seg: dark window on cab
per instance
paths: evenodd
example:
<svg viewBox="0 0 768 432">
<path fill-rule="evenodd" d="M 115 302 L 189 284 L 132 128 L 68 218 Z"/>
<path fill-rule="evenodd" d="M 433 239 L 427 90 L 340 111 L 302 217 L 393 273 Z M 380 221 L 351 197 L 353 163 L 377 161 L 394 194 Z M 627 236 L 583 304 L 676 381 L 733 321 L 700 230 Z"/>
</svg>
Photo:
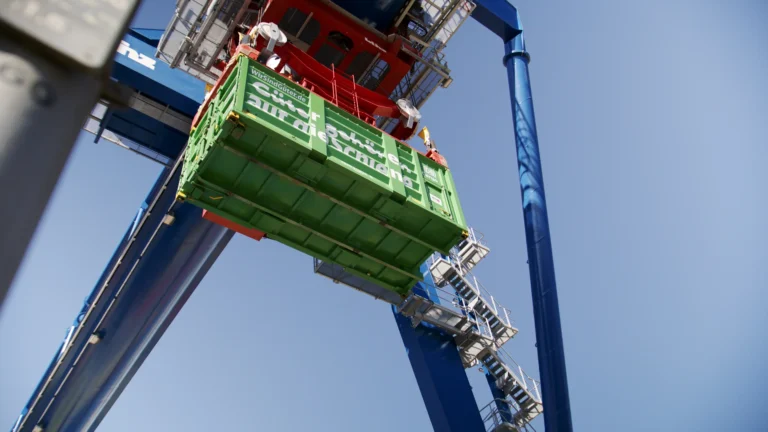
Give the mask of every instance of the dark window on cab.
<svg viewBox="0 0 768 432">
<path fill-rule="evenodd" d="M 328 44 L 322 44 L 317 51 L 314 56 L 316 60 L 322 64 L 330 69 L 332 65 L 337 68 L 343 59 L 345 54 L 343 52 Z"/>
<path fill-rule="evenodd" d="M 320 33 L 320 23 L 312 17 L 307 23 L 308 14 L 305 13 L 295 8 L 289 8 L 281 20 L 278 25 L 284 32 L 292 36 L 296 37 L 301 41 L 310 46 Z"/>
<path fill-rule="evenodd" d="M 366 71 L 371 64 L 375 57 L 375 55 L 371 53 L 367 52 L 361 52 L 355 56 L 355 57 L 346 69 L 345 73 L 350 76 L 354 76 L 355 80 L 359 82 Z"/>
<path fill-rule="evenodd" d="M 369 89 L 374 90 L 379 86 L 390 70 L 390 66 L 386 61 L 379 59 L 374 66 L 364 78 L 360 84 Z"/>
</svg>

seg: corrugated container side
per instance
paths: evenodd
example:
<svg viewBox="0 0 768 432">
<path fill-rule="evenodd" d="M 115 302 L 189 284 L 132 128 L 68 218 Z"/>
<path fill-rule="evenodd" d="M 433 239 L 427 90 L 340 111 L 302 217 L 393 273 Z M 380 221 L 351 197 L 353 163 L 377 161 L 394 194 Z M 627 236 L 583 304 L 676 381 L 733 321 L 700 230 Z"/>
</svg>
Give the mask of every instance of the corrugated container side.
<svg viewBox="0 0 768 432">
<path fill-rule="evenodd" d="M 421 277 L 418 267 L 435 249 L 445 253 L 465 235 L 466 226 L 450 171 L 413 149 L 246 57 L 241 57 L 232 73 L 217 94 L 191 137 L 180 190 L 190 201 L 240 224 L 266 232 L 268 236 L 316 257 L 338 263 L 352 272 L 403 294 Z"/>
<path fill-rule="evenodd" d="M 320 188 L 327 188 L 326 192 L 370 214 L 376 214 L 387 219 L 410 235 L 418 237 L 436 249 L 445 252 L 459 240 L 466 227 L 452 180 L 445 181 L 446 174 L 450 178 L 450 171 L 408 146 L 333 105 L 257 63 L 243 58 L 241 64 L 248 62 L 248 70 L 244 100 L 244 111 L 254 115 L 285 133 L 286 138 L 310 152 L 310 157 L 319 163 L 327 159 L 326 165 L 339 168 L 340 173 L 354 173 L 345 182 L 337 183 L 338 176 L 330 175 L 325 179 L 320 179 Z M 376 193 L 388 196 L 398 203 L 407 198 L 427 211 L 422 214 L 411 212 L 403 214 L 394 206 L 387 207 Z M 446 223 L 442 224 L 428 213 L 438 215 Z M 446 235 L 446 231 L 459 233 L 454 239 Z M 365 177 L 370 182 L 358 182 L 357 177 Z M 315 171 L 309 167 L 303 167 L 310 173 Z"/>
</svg>

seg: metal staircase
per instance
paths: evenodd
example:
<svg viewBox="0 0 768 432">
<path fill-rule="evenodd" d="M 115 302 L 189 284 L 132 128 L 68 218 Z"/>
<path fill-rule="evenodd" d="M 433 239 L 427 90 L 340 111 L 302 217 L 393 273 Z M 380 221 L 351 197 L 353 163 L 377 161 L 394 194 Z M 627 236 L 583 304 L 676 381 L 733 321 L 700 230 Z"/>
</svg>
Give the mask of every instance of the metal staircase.
<svg viewBox="0 0 768 432">
<path fill-rule="evenodd" d="M 474 315 L 487 323 L 496 342 L 499 347 L 514 336 L 516 332 L 512 327 L 507 309 L 501 308 L 505 317 L 502 318 L 494 298 L 489 295 L 490 303 L 481 295 L 478 282 L 474 276 L 470 276 L 463 272 L 463 266 L 460 262 L 454 263 L 441 257 L 434 260 L 430 267 L 437 286 L 442 287 L 446 283 L 455 289 L 458 295 L 466 302 L 468 310 Z"/>
<path fill-rule="evenodd" d="M 468 315 L 486 323 L 491 337 L 481 342 L 493 341 L 478 352 L 475 346 L 472 352 L 473 359 L 478 362 L 495 378 L 497 386 L 507 398 L 507 402 L 512 416 L 499 424 L 499 428 L 492 431 L 522 430 L 537 416 L 543 412 L 538 382 L 524 373 L 522 368 L 500 347 L 517 333 L 517 329 L 512 327 L 507 309 L 500 307 L 493 297 L 470 272 L 490 251 L 476 231 L 471 228 L 469 236 L 452 250 L 449 257 L 436 254 L 428 261 L 431 274 L 436 286 L 442 288 L 448 286 L 452 287 L 460 298 L 467 306 Z M 475 361 L 468 365 L 465 361 L 465 366 L 473 366 Z M 466 358 L 463 351 L 462 358 Z"/>
<path fill-rule="evenodd" d="M 505 352 L 489 349 L 480 353 L 479 358 L 484 367 L 496 380 L 496 385 L 507 397 L 507 402 L 512 409 L 513 414 L 511 418 L 506 421 L 518 428 L 523 428 L 537 416 L 543 412 L 538 382 L 524 373 L 521 367 L 514 362 Z M 517 373 L 511 369 L 510 364 L 517 366 Z"/>
<path fill-rule="evenodd" d="M 439 304 L 421 295 L 414 293 L 408 296 L 397 308 L 399 313 L 411 318 L 414 327 L 423 322 L 429 323 L 454 336 L 464 367 L 471 367 L 478 364 L 480 354 L 492 346 L 496 346 L 499 342 L 493 333 L 490 325 L 487 320 L 475 317 L 470 306 L 462 297 L 448 297 L 444 291 L 438 291 L 438 296 L 445 304 Z M 518 330 L 510 326 L 506 326 L 510 339 Z"/>
<path fill-rule="evenodd" d="M 521 367 L 501 347 L 519 332 L 509 318 L 510 312 L 494 299 L 470 271 L 491 252 L 479 233 L 470 228 L 468 237 L 450 251 L 450 256 L 435 254 L 426 262 L 436 289 L 431 295 L 416 289 L 403 299 L 394 293 L 348 273 L 339 265 L 315 259 L 314 268 L 315 272 L 396 306 L 399 313 L 411 318 L 414 328 L 424 321 L 454 336 L 463 364 L 467 368 L 480 365 L 494 377 L 497 386 L 507 398 L 501 402 L 497 401 L 483 408 L 489 410 L 486 425 L 492 424 L 488 432 L 516 431 L 529 430 L 531 421 L 543 411 L 539 386 L 538 382 L 524 373 Z M 493 407 L 500 404 L 509 408 L 503 411 Z"/>
</svg>

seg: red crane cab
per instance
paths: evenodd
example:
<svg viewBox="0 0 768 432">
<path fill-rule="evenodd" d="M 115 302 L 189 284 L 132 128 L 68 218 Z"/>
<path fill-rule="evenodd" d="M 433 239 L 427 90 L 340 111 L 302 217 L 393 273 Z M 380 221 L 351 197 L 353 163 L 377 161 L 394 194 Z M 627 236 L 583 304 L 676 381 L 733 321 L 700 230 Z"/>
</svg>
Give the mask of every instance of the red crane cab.
<svg viewBox="0 0 768 432">
<path fill-rule="evenodd" d="M 420 116 L 417 111 L 407 100 L 392 101 L 390 96 L 417 61 L 420 55 L 407 40 L 396 34 L 385 36 L 329 2 L 317 0 L 270 0 L 264 6 L 260 19 L 244 23 L 250 34 L 256 41 L 250 40 L 250 46 L 259 54 L 267 48 L 267 39 L 258 35 L 254 30 L 260 23 L 275 23 L 287 39 L 286 43 L 273 46 L 270 53 L 279 57 L 279 63 L 272 68 L 279 72 L 287 66 L 291 73 L 286 76 L 370 124 L 375 125 L 377 117 L 388 117 L 402 120 L 390 134 L 397 139 L 406 140 L 414 135 Z M 241 43 L 243 34 L 235 33 L 229 43 L 228 49 L 231 56 L 246 49 Z M 218 65 L 224 72 L 218 82 L 223 82 L 227 73 L 226 64 Z"/>
</svg>

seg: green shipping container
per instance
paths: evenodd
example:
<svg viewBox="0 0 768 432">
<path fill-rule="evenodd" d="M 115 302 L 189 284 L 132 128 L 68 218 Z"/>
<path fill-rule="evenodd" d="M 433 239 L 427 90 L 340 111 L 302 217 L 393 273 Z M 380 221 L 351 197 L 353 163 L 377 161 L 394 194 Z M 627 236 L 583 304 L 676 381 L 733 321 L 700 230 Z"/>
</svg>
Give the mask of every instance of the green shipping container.
<svg viewBox="0 0 768 432">
<path fill-rule="evenodd" d="M 268 237 L 323 260 L 337 263 L 350 272 L 404 295 L 422 276 L 418 268 L 435 250 L 445 254 L 466 235 L 467 228 L 450 171 L 406 145 L 245 56 L 240 56 L 226 81 L 212 98 L 212 103 L 191 135 L 186 151 L 179 191 L 182 198 L 238 224 L 265 232 Z"/>
</svg>

